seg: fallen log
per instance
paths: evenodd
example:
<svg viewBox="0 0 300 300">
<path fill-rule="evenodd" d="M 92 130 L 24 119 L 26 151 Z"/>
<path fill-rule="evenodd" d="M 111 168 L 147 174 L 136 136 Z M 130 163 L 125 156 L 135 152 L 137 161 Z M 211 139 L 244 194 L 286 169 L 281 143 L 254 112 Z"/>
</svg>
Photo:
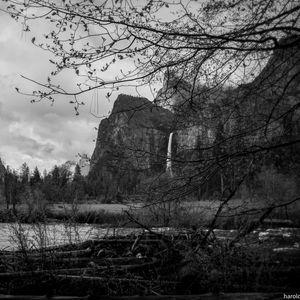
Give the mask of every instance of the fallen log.
<svg viewBox="0 0 300 300">
<path fill-rule="evenodd" d="M 141 264 L 127 265 L 120 265 L 116 267 L 122 269 L 129 271 L 130 270 L 132 270 L 141 269 L 156 265 L 159 261 L 158 259 L 153 259 L 152 262 L 145 263 Z"/>
<path fill-rule="evenodd" d="M 169 285 L 167 284 L 174 285 L 179 283 L 176 281 L 169 281 L 151 280 L 136 278 L 128 278 L 108 277 L 99 277 L 87 276 L 67 275 L 59 275 L 55 276 L 55 277 L 63 279 L 68 279 L 82 281 L 90 281 L 109 282 L 113 282 L 111 281 L 120 282 L 127 282 L 153 284 L 160 284 Z"/>
<path fill-rule="evenodd" d="M 148 258 L 126 257 L 109 258 L 87 257 L 58 257 L 53 256 L 46 257 L 48 256 L 44 257 L 30 257 L 31 261 L 38 263 L 39 262 L 47 262 L 47 260 L 56 262 L 57 263 L 62 263 L 83 264 L 91 262 L 92 262 L 98 265 L 106 266 L 107 265 L 112 265 L 129 264 L 127 263 L 134 264 L 138 264 L 152 261 L 153 260 Z"/>
<path fill-rule="evenodd" d="M 219 294 L 212 294 L 190 295 L 168 295 L 146 296 L 106 296 L 101 295 L 101 300 L 197 300 L 201 299 L 208 300 L 220 300 L 224 299 L 240 300 L 270 300 L 283 299 L 283 293 L 221 293 Z M 19 300 L 67 300 L 85 300 L 92 299 L 88 296 L 56 296 L 50 297 L 46 296 L 26 295 L 6 295 L 0 294 L 0 299 Z"/>
<path fill-rule="evenodd" d="M 168 295 L 146 296 L 101 296 L 101 300 L 197 300 L 201 299 L 208 300 L 224 300 L 222 299 L 229 300 L 270 300 L 283 299 L 283 293 L 227 293 L 213 294 L 209 294 L 193 295 Z"/>
<path fill-rule="evenodd" d="M 65 273 L 72 274 L 83 273 L 88 271 L 92 271 L 95 269 L 93 268 L 73 268 L 71 269 L 64 269 L 44 270 L 25 271 L 15 272 L 0 273 L 0 279 L 7 279 L 5 280 L 11 279 L 27 277 L 32 277 L 45 275 L 58 274 L 67 274 Z"/>
<path fill-rule="evenodd" d="M 92 253 L 91 247 L 87 249 L 81 250 L 63 251 L 59 252 L 55 251 L 51 252 L 47 251 L 48 252 L 33 253 L 28 255 L 29 258 L 34 257 L 46 256 L 63 257 L 79 257 L 89 255 L 93 254 Z"/>
<path fill-rule="evenodd" d="M 125 244 L 130 244 L 134 243 L 135 239 L 100 239 L 95 241 L 95 244 L 99 245 L 100 244 L 118 244 L 116 243 Z M 139 241 L 140 244 L 150 244 L 161 243 L 164 241 L 161 239 L 142 239 L 142 237 Z"/>
<path fill-rule="evenodd" d="M 88 296 L 51 296 L 51 297 L 44 295 L 46 296 L 40 295 L 42 296 L 32 295 L 6 295 L 0 294 L 0 299 L 20 300 L 74 300 L 87 300 L 91 298 Z"/>
<path fill-rule="evenodd" d="M 21 258 L 25 256 L 29 259 L 36 259 L 34 258 L 43 259 L 50 258 L 71 257 L 75 257 L 73 258 L 80 257 L 90 255 L 92 254 L 92 250 L 90 249 L 91 248 L 82 250 L 62 251 L 58 252 L 54 251 L 50 251 L 42 252 L 44 251 L 38 252 L 30 252 L 22 253 L 16 252 L 18 253 L 13 253 L 3 256 L 0 257 L 0 259 L 12 259 Z"/>
<path fill-rule="evenodd" d="M 64 251 L 81 250 L 86 249 L 93 246 L 93 243 L 97 240 L 87 240 L 87 241 L 76 243 L 60 244 L 62 245 L 49 246 L 33 249 L 28 250 L 27 254 L 28 253 L 38 253 L 43 252 L 60 251 Z M 13 251 L 4 251 L 7 253 L 16 253 L 14 254 L 20 253 L 18 254 L 25 252 L 22 250 L 15 250 Z"/>
<path fill-rule="evenodd" d="M 158 263 L 158 259 L 152 259 L 151 262 L 140 263 L 136 264 L 124 265 L 121 264 L 113 265 L 100 266 L 95 263 L 93 267 L 79 268 L 73 268 L 53 269 L 26 271 L 14 272 L 0 273 L 0 279 L 13 279 L 23 277 L 32 277 L 44 275 L 62 274 L 66 275 L 77 274 L 83 274 L 87 272 L 100 271 L 107 270 L 112 268 L 115 270 L 122 270 L 126 271 L 146 268 L 154 265 Z"/>
</svg>

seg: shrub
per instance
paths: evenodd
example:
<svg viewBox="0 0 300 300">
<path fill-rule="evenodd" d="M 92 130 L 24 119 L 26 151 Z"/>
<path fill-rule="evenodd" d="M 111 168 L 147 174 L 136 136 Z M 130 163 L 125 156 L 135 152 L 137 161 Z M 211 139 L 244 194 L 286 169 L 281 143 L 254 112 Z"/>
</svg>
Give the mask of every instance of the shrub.
<svg viewBox="0 0 300 300">
<path fill-rule="evenodd" d="M 266 204 L 271 205 L 281 204 L 290 201 L 294 198 L 296 198 L 297 192 L 297 185 L 295 177 L 291 175 L 287 175 L 279 173 L 273 166 L 269 167 L 264 166 L 261 171 L 257 176 L 258 186 L 258 191 L 257 189 L 258 196 L 264 200 Z"/>
<path fill-rule="evenodd" d="M 23 212 L 23 216 L 19 216 L 24 220 L 21 221 L 29 222 L 33 222 L 43 220 L 45 219 L 48 211 L 48 202 L 46 201 L 43 193 L 40 189 L 36 188 L 32 189 L 28 187 L 27 186 L 25 190 L 21 196 L 21 200 L 22 202 L 25 206 L 25 211 Z"/>
</svg>

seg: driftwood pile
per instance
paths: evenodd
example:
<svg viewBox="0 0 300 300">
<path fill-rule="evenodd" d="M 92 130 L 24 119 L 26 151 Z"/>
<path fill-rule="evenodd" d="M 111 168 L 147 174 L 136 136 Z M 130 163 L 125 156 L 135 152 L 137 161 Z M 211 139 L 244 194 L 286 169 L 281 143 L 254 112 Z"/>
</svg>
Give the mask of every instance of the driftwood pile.
<svg viewBox="0 0 300 300">
<path fill-rule="evenodd" d="M 177 295 L 170 299 L 195 299 L 191 297 L 183 298 L 182 294 L 200 294 L 209 292 L 218 293 L 225 286 L 225 292 L 249 291 L 254 292 L 278 292 L 288 286 L 290 278 L 297 278 L 300 272 L 300 256 L 298 252 L 291 255 L 292 261 L 283 261 L 287 258 L 277 253 L 275 259 L 268 257 L 267 262 L 264 256 L 245 256 L 244 252 L 234 249 L 227 249 L 217 243 L 209 245 L 205 248 L 199 248 L 199 240 L 182 233 L 175 236 L 145 232 L 136 236 L 114 237 L 86 241 L 80 244 L 68 245 L 25 251 L 20 250 L 12 252 L 6 251 L 0 252 L 0 297 L 8 299 L 26 299 L 27 295 L 46 295 L 44 299 L 63 299 L 61 295 L 75 295 L 81 299 L 98 299 L 99 294 L 108 297 L 142 295 L 152 297 L 151 299 L 169 299 L 166 295 Z M 275 285 L 266 288 L 263 284 L 268 276 L 280 276 L 268 281 Z M 281 272 L 284 278 L 288 276 L 287 282 L 282 282 L 282 289 L 277 284 L 280 280 Z M 227 299 L 225 294 L 219 298 L 207 295 L 205 299 Z M 239 299 L 257 299 L 249 294 L 249 298 L 236 298 Z M 192 249 L 199 249 L 196 254 Z M 290 277 L 288 272 L 294 272 Z"/>
<path fill-rule="evenodd" d="M 0 294 L 25 294 L 34 292 L 36 294 L 62 294 L 85 295 L 95 293 L 105 295 L 147 294 L 154 295 L 174 293 L 178 283 L 174 275 L 175 262 L 181 259 L 171 245 L 169 239 L 157 234 L 146 233 L 137 236 L 117 237 L 86 241 L 82 243 L 29 251 L 0 252 Z"/>
</svg>

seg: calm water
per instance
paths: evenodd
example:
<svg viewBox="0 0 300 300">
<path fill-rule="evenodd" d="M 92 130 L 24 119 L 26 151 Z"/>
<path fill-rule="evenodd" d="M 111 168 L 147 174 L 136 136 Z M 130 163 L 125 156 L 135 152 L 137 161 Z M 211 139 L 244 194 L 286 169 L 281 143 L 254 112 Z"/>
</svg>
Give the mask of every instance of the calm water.
<svg viewBox="0 0 300 300">
<path fill-rule="evenodd" d="M 142 230 L 137 228 L 102 228 L 96 225 L 70 224 L 26 224 L 0 223 L 0 250 L 10 250 L 19 248 L 22 243 L 29 249 L 33 249 L 39 247 L 44 247 L 69 243 L 81 242 L 90 239 L 102 238 L 106 236 L 121 235 L 136 234 L 142 232 Z M 257 230 L 252 234 L 261 242 L 274 242 L 274 251 L 281 251 L 287 249 L 300 250 L 300 228 L 274 228 Z M 219 230 L 217 229 L 213 232 L 218 239 L 231 239 L 235 237 L 238 231 L 234 230 Z M 170 228 L 159 228 L 154 231 L 162 231 L 170 234 L 174 233 L 174 229 Z"/>
</svg>

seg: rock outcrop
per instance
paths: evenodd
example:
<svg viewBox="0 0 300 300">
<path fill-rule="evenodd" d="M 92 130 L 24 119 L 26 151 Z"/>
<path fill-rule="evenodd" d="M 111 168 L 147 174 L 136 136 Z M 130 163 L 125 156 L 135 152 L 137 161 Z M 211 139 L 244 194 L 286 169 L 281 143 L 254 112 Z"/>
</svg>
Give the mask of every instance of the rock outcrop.
<svg viewBox="0 0 300 300">
<path fill-rule="evenodd" d="M 141 174 L 149 175 L 155 173 L 163 171 L 165 167 L 166 153 L 169 132 L 171 131 L 173 119 L 172 113 L 166 109 L 155 105 L 147 99 L 120 94 L 115 102 L 111 115 L 107 118 L 101 121 L 98 131 L 98 135 L 95 149 L 91 159 L 89 178 L 98 180 L 98 188 L 105 189 L 108 182 L 121 192 L 127 191 L 131 192 L 134 189 Z"/>
<path fill-rule="evenodd" d="M 163 88 L 159 91 L 155 101 L 161 105 L 170 109 L 175 115 L 177 129 L 174 135 L 174 144 L 177 144 L 178 151 L 189 151 L 194 150 L 198 147 L 209 148 L 222 141 L 228 140 L 228 144 L 243 140 L 244 147 L 263 146 L 269 146 L 274 140 L 299 138 L 300 131 L 299 126 L 300 122 L 299 107 L 300 83 L 300 36 L 291 36 L 279 41 L 280 48 L 275 51 L 259 75 L 251 82 L 234 89 L 229 87 L 216 87 L 209 90 L 204 86 L 196 86 L 193 90 L 191 85 L 182 78 L 178 78 L 173 74 L 166 74 Z"/>
<path fill-rule="evenodd" d="M 90 159 L 87 154 L 83 153 L 84 154 L 81 154 L 79 159 L 78 162 L 77 162 L 80 168 L 81 174 L 83 176 L 87 176 L 89 172 L 90 168 Z"/>
</svg>

